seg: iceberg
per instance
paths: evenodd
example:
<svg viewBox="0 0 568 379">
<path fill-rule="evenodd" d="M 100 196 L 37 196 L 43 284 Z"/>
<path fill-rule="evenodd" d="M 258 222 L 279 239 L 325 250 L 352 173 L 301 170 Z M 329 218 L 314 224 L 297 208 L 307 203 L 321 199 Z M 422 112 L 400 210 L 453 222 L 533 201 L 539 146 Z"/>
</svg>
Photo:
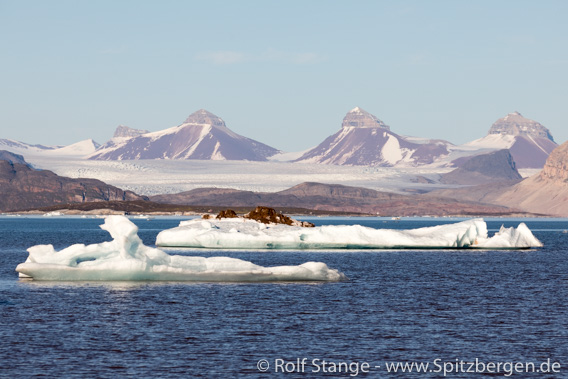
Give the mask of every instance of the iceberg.
<svg viewBox="0 0 568 379">
<path fill-rule="evenodd" d="M 339 281 L 347 279 L 345 275 L 321 262 L 309 262 L 296 266 L 262 267 L 247 261 L 228 257 L 198 257 L 170 255 L 159 249 L 145 246 L 137 233 L 139 228 L 124 216 L 108 216 L 100 227 L 109 232 L 113 240 L 93 245 L 76 244 L 56 252 L 52 245 L 36 245 L 28 249 L 29 255 L 26 261 L 15 268 L 21 277 L 27 277 L 36 280 L 79 281 L 122 281 L 145 280 L 174 281 L 229 282 L 310 281 Z"/>
<path fill-rule="evenodd" d="M 503 228 L 493 236 L 489 237 L 486 222 L 482 219 L 474 219 L 451 224 L 407 230 L 376 229 L 359 225 L 332 225 L 309 228 L 277 224 L 265 224 L 242 218 L 238 219 L 207 220 L 197 219 L 181 222 L 178 227 L 162 231 L 157 235 L 156 246 L 177 247 L 239 249 L 243 248 L 254 249 L 415 249 L 423 248 L 438 249 L 472 248 L 481 249 L 518 249 L 536 247 L 542 247 L 541 243 L 523 222 L 516 228 Z"/>
</svg>

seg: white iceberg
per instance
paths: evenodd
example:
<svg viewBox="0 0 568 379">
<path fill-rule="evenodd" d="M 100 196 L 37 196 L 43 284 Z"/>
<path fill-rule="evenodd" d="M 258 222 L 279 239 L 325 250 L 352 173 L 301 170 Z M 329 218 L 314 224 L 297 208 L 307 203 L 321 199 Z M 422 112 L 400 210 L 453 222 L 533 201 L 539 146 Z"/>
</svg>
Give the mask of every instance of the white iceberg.
<svg viewBox="0 0 568 379">
<path fill-rule="evenodd" d="M 320 262 L 308 262 L 298 266 L 262 267 L 247 261 L 226 257 L 214 257 L 210 258 L 170 255 L 158 249 L 145 246 L 137 234 L 138 230 L 137 226 L 123 216 L 108 216 L 101 228 L 111 233 L 112 241 L 89 245 L 79 244 L 73 245 L 60 251 L 55 251 L 52 245 L 39 245 L 28 248 L 29 256 L 26 262 L 19 264 L 16 269 L 22 277 L 29 277 L 35 280 L 82 281 L 120 281 L 143 280 L 178 281 L 239 282 L 294 281 L 338 281 L 347 279 L 343 274 Z"/>
<path fill-rule="evenodd" d="M 516 228 L 503 228 L 492 237 L 488 237 L 487 225 L 483 219 L 474 219 L 452 224 L 406 230 L 376 229 L 359 225 L 333 225 L 308 228 L 278 224 L 265 224 L 242 218 L 234 219 L 181 221 L 178 227 L 162 231 L 157 235 L 156 246 L 169 247 L 217 248 L 230 249 L 246 248 L 251 249 L 358 249 L 449 248 L 470 248 L 513 249 L 539 247 L 543 244 L 536 238 L 523 222 Z"/>
</svg>

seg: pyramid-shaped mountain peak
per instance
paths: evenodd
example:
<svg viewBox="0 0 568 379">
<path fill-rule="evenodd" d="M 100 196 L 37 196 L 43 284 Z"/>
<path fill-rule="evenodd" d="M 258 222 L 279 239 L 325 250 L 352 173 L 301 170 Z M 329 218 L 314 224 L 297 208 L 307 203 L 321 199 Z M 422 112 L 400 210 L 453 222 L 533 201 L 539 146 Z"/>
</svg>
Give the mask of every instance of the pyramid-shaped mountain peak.
<svg viewBox="0 0 568 379">
<path fill-rule="evenodd" d="M 353 109 L 348 112 L 350 113 L 369 113 L 365 111 L 359 107 L 356 107 L 354 108 Z"/>
<path fill-rule="evenodd" d="M 276 149 L 249 138 L 240 135 L 227 128 L 223 120 L 217 116 L 201 108 L 189 116 L 183 124 L 154 132 L 140 135 L 135 138 L 115 139 L 109 141 L 101 148 L 89 156 L 89 159 L 102 160 L 166 159 L 232 160 L 265 161 L 270 157 L 281 152 Z"/>
<path fill-rule="evenodd" d="M 375 116 L 359 107 L 356 107 L 349 111 L 343 120 L 342 127 L 345 128 L 350 128 L 354 127 L 363 128 L 378 128 L 378 127 L 390 130 L 390 127 L 380 120 Z"/>
<path fill-rule="evenodd" d="M 548 140 L 555 141 L 547 128 L 538 122 L 524 117 L 517 111 L 515 111 L 502 118 L 498 119 L 491 127 L 488 134 L 497 134 L 519 136 L 525 135 L 526 136 L 549 139 Z"/>
<path fill-rule="evenodd" d="M 188 116 L 184 122 L 184 124 L 201 124 L 217 126 L 221 127 L 225 127 L 225 122 L 221 118 L 210 112 L 204 109 L 201 109 Z"/>
</svg>

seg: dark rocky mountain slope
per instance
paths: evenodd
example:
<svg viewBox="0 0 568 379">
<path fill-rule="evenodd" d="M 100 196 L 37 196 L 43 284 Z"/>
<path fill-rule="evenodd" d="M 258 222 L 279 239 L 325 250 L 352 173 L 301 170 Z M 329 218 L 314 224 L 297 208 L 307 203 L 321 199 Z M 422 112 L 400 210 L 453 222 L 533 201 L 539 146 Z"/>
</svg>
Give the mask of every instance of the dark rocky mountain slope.
<svg viewBox="0 0 568 379">
<path fill-rule="evenodd" d="M 94 179 L 75 179 L 60 176 L 48 170 L 36 170 L 32 168 L 25 162 L 4 159 L 0 159 L 0 211 L 15 211 L 50 206 L 56 204 L 117 200 L 147 200 L 147 197 L 140 196 L 130 191 L 126 191 Z M 3 157 L 7 156 L 5 152 L 0 152 Z"/>
<path fill-rule="evenodd" d="M 364 188 L 330 184 L 314 183 L 303 183 L 286 190 L 272 193 L 263 193 L 230 189 L 208 188 L 197 189 L 176 194 L 151 196 L 151 200 L 155 202 L 185 205 L 208 205 L 227 208 L 265 206 L 277 208 L 298 208 L 342 212 L 360 213 L 387 216 L 401 216 L 424 215 L 442 216 L 447 215 L 505 215 L 515 213 L 514 209 L 504 207 L 471 202 L 418 195 L 413 196 L 382 192 Z"/>
<path fill-rule="evenodd" d="M 508 181 L 513 180 L 518 181 L 523 178 L 516 169 L 516 165 L 510 152 L 504 149 L 472 157 L 465 161 L 461 166 L 454 170 L 441 176 L 441 182 L 447 184 L 474 185 L 488 183 L 493 183 L 499 181 Z"/>
<path fill-rule="evenodd" d="M 563 217 L 568 217 L 568 141 L 553 150 L 548 158 L 544 167 L 540 173 L 516 183 L 506 182 L 479 185 L 465 188 L 440 190 L 432 192 L 426 196 L 442 197 L 481 202 L 504 206 L 514 207 L 531 213 Z"/>
</svg>

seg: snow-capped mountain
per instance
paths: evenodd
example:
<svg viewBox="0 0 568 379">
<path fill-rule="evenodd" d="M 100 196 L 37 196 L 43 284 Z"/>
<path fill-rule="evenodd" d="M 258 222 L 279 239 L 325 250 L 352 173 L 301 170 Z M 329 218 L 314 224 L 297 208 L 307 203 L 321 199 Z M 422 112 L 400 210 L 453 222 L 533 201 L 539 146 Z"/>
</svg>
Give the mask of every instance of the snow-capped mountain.
<svg viewBox="0 0 568 379">
<path fill-rule="evenodd" d="M 39 152 L 56 149 L 62 146 L 55 146 L 33 145 L 22 142 L 9 139 L 0 139 L 0 149 L 18 153 L 29 152 Z"/>
<path fill-rule="evenodd" d="M 13 153 L 5 150 L 0 150 L 0 161 L 6 161 L 10 163 L 11 164 L 21 164 L 26 166 L 31 167 L 25 160 L 23 156 L 18 154 Z"/>
<path fill-rule="evenodd" d="M 347 113 L 343 121 L 341 130 L 326 139 L 322 143 L 301 156 L 294 162 L 311 163 L 318 163 L 342 165 L 367 165 L 386 166 L 403 165 L 414 166 L 430 164 L 439 157 L 449 154 L 448 147 L 452 144 L 442 140 L 417 139 L 401 136 L 391 131 L 389 126 L 370 113 L 357 107 Z"/>
<path fill-rule="evenodd" d="M 100 146 L 98 143 L 91 139 L 88 139 L 69 145 L 46 151 L 45 154 L 55 155 L 59 155 L 83 157 L 91 154 L 95 152 Z"/>
<path fill-rule="evenodd" d="M 7 139 L 0 139 L 0 149 L 24 155 L 25 157 L 30 156 L 72 156 L 83 157 L 94 153 L 100 145 L 91 139 L 84 140 L 67 146 L 55 146 L 33 145 L 18 141 Z"/>
<path fill-rule="evenodd" d="M 536 121 L 524 117 L 518 112 L 513 112 L 502 118 L 497 120 L 491 127 L 487 136 L 463 145 L 464 148 L 485 149 L 509 149 L 516 163 L 517 168 L 542 168 L 551 152 L 558 146 L 548 129 Z"/>
<path fill-rule="evenodd" d="M 129 138 L 114 138 L 99 148 L 89 159 L 100 160 L 166 159 L 234 160 L 264 161 L 281 151 L 246 137 L 236 134 L 227 127 L 221 118 L 205 110 L 201 109 L 189 116 L 181 125 L 160 131 L 147 133 Z"/>
</svg>

